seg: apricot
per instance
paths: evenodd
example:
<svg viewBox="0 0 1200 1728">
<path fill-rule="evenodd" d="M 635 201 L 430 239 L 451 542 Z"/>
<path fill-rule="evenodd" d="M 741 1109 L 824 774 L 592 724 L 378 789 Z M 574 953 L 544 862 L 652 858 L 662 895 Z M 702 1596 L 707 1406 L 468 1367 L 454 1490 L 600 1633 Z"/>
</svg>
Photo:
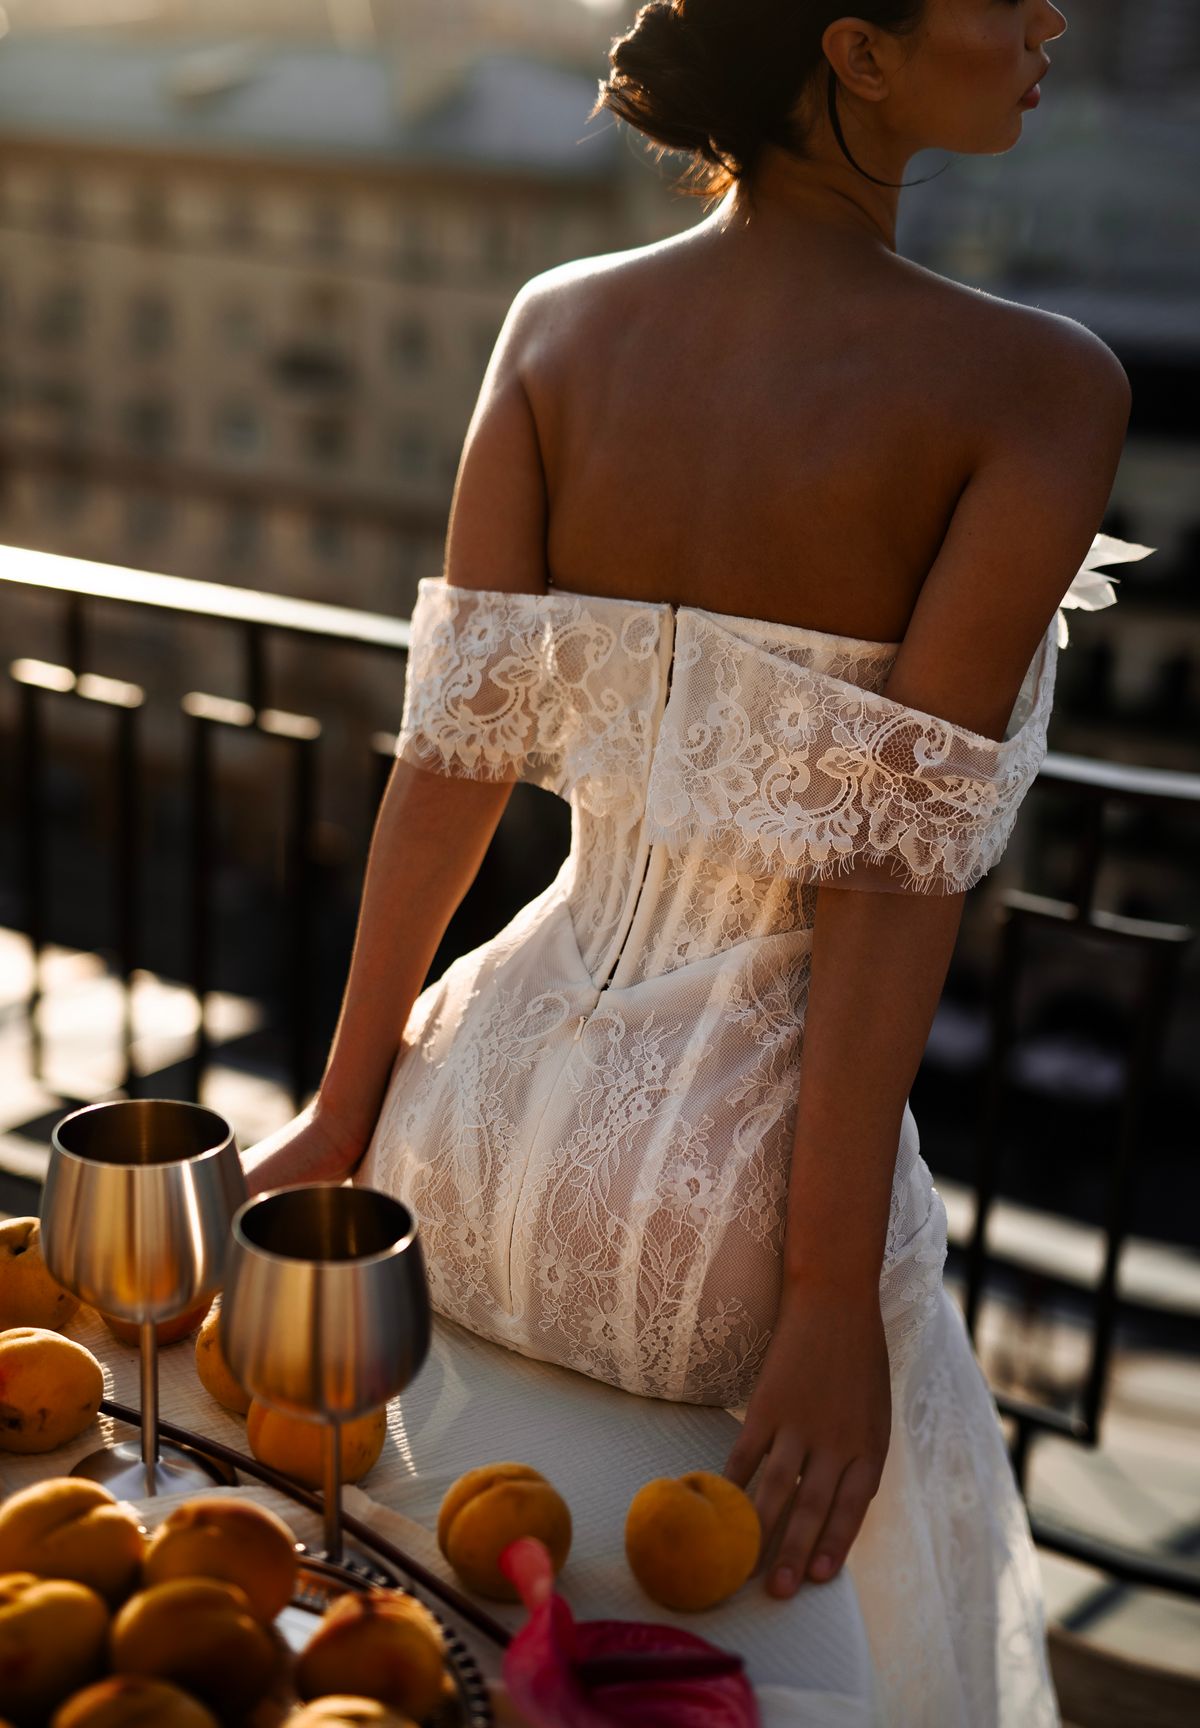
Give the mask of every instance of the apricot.
<svg viewBox="0 0 1200 1728">
<path fill-rule="evenodd" d="M 168 1346 L 189 1337 L 202 1323 L 209 1310 L 210 1302 L 206 1301 L 203 1305 L 197 1306 L 172 1319 L 156 1324 L 156 1339 L 160 1347 Z M 100 1317 L 111 1333 L 124 1343 L 135 1346 L 140 1345 L 140 1326 L 135 1322 L 122 1319 L 101 1312 Z"/>
<path fill-rule="evenodd" d="M 536 1536 L 548 1549 L 556 1575 L 566 1562 L 572 1539 L 572 1517 L 564 1499 L 534 1466 L 507 1461 L 478 1466 L 459 1477 L 446 1492 L 438 1514 L 437 1539 L 441 1552 L 465 1584 L 475 1592 L 495 1600 L 520 1601 L 519 1592 L 498 1566 L 499 1555 L 510 1542 L 522 1536 Z"/>
<path fill-rule="evenodd" d="M 0 1578 L 0 1701 L 19 1728 L 40 1728 L 58 1703 L 102 1672 L 109 1619 L 105 1604 L 95 1592 L 76 1582 L 41 1579 L 29 1573 L 10 1573 Z"/>
<path fill-rule="evenodd" d="M 247 1438 L 254 1458 L 313 1488 L 321 1488 L 323 1480 L 324 1423 L 290 1416 L 252 1399 L 247 1416 Z M 387 1415 L 385 1407 L 340 1425 L 341 1476 L 345 1482 L 356 1482 L 366 1475 L 379 1458 L 387 1434 Z"/>
<path fill-rule="evenodd" d="M 304 1702 L 353 1690 L 353 1695 L 374 1699 L 418 1719 L 431 1713 L 442 1697 L 446 1646 L 441 1626 L 429 1610 L 412 1596 L 381 1590 L 341 1597 L 332 1604 L 296 1662 L 295 1687 Z"/>
<path fill-rule="evenodd" d="M 113 1604 L 122 1601 L 138 1582 L 146 1542 L 132 1509 L 119 1504 L 103 1485 L 82 1478 L 62 1477 L 35 1484 L 13 1494 L 0 1507 L 0 1572 L 21 1570 L 43 1577 L 72 1580 L 90 1587 Z"/>
<path fill-rule="evenodd" d="M 119 1675 L 98 1682 L 68 1700 L 53 1717 L 50 1728 L 219 1728 L 216 1718 L 194 1698 L 167 1682 L 136 1675 Z"/>
<path fill-rule="evenodd" d="M 195 1347 L 197 1372 L 201 1383 L 218 1404 L 236 1414 L 246 1416 L 251 1402 L 250 1395 L 233 1376 L 221 1346 L 219 1333 L 220 1307 L 219 1302 L 213 1305 L 199 1330 Z"/>
<path fill-rule="evenodd" d="M 100 1364 L 85 1347 L 46 1328 L 21 1327 L 0 1331 L 0 1449 L 21 1453 L 49 1452 L 77 1437 L 95 1418 L 105 1389 Z"/>
<path fill-rule="evenodd" d="M 278 1515 L 255 1503 L 217 1494 L 189 1501 L 172 1511 L 152 1535 L 145 1557 L 144 1578 L 147 1586 L 187 1577 L 216 1578 L 236 1585 L 244 1591 L 252 1612 L 267 1626 L 293 1597 L 298 1566 L 294 1534 Z"/>
<path fill-rule="evenodd" d="M 245 1593 L 235 1585 L 214 1579 L 192 1577 L 155 1584 L 131 1598 L 119 1611 L 111 1628 L 110 1649 L 112 1671 L 168 1680 L 200 1698 L 219 1715 L 251 1708 L 267 1693 L 279 1667 L 279 1651 L 273 1635 L 255 1618 Z"/>
<path fill-rule="evenodd" d="M 698 1469 L 676 1478 L 658 1478 L 645 1483 L 634 1496 L 626 1518 L 625 1549 L 628 1563 L 642 1589 L 659 1605 L 680 1611 L 708 1609 L 735 1593 L 752 1574 L 760 1553 L 761 1525 L 754 1503 L 737 1484 L 716 1473 Z"/>
<path fill-rule="evenodd" d="M 418 1728 L 410 1716 L 398 1713 L 377 1700 L 357 1696 L 340 1695 L 321 1698 L 288 1717 L 287 1728 Z"/>
<path fill-rule="evenodd" d="M 40 1220 L 35 1217 L 10 1218 L 0 1224 L 0 1330 L 28 1326 L 58 1330 L 70 1322 L 80 1307 L 79 1300 L 55 1281 L 46 1267 L 41 1247 Z"/>
</svg>

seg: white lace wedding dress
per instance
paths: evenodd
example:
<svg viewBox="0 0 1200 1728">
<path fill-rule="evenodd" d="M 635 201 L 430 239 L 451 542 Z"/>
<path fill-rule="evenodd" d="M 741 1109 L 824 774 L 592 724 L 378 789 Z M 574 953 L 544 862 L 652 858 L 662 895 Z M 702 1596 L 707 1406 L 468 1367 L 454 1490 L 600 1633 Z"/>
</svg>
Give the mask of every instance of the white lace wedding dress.
<svg viewBox="0 0 1200 1728">
<path fill-rule="evenodd" d="M 508 594 L 425 580 L 419 585 L 397 755 L 441 774 L 533 782 L 571 801 L 573 843 L 556 879 L 494 938 L 458 960 L 417 999 L 358 1181 L 395 1192 L 417 1216 L 435 1309 L 487 1339 L 646 1396 L 739 1409 L 749 1398 L 770 1337 L 780 1292 L 782 1236 L 818 881 L 936 894 L 971 888 L 1000 857 L 1044 753 L 1064 616 L 1050 623 L 1000 743 L 882 697 L 897 646 L 690 608 L 568 593 Z M 1039 1569 L 991 1397 L 958 1310 L 942 1284 L 947 1218 L 905 1106 L 880 1288 L 892 1373 L 893 1427 L 885 1473 L 849 1559 L 891 1728 L 1052 1728 L 1059 1720 L 1047 1671 Z M 1116 596 L 1092 568 L 1148 551 L 1099 535 L 1064 605 L 1102 606 Z"/>
</svg>

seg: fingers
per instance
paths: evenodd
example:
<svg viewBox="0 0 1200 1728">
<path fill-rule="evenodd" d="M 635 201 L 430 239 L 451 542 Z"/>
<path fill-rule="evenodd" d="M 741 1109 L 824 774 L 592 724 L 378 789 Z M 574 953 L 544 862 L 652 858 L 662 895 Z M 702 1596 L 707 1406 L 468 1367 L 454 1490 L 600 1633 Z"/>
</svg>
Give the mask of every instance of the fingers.
<svg viewBox="0 0 1200 1728">
<path fill-rule="evenodd" d="M 824 1523 L 835 1494 L 842 1468 L 840 1460 L 832 1453 L 811 1454 L 803 1464 L 803 1473 L 769 1572 L 768 1587 L 772 1594 L 790 1595 L 803 1578 L 812 1546 Z M 774 1533 L 774 1521 L 768 1531 Z"/>
<path fill-rule="evenodd" d="M 766 1443 L 753 1431 L 744 1426 L 728 1456 L 723 1471 L 724 1476 L 744 1490 L 755 1471 L 766 1448 Z"/>
<path fill-rule="evenodd" d="M 817 1538 L 809 1566 L 809 1576 L 823 1582 L 836 1575 L 857 1538 L 870 1503 L 878 1489 L 882 1471 L 868 1459 L 860 1457 L 853 1460 L 843 1475 L 827 1520 Z"/>
</svg>

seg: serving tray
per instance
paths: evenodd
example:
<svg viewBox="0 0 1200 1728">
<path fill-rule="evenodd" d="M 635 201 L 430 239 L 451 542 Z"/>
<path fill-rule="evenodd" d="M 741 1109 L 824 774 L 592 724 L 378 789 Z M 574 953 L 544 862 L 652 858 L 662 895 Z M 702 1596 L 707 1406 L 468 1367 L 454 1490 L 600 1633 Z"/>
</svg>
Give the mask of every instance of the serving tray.
<svg viewBox="0 0 1200 1728">
<path fill-rule="evenodd" d="M 360 1564 L 351 1559 L 341 1564 L 334 1563 L 298 1544 L 301 1557 L 293 1602 L 276 1617 L 276 1628 L 294 1654 L 302 1650 L 316 1629 L 326 1609 L 341 1596 L 383 1588 L 420 1600 L 415 1594 L 390 1579 L 385 1585 L 375 1562 Z M 468 1647 L 450 1625 L 426 1602 L 421 1603 L 439 1624 L 445 1638 L 447 1683 L 442 1703 L 432 1714 L 422 1719 L 422 1728 L 496 1728 L 487 1684 Z M 281 1696 L 277 1703 L 286 1710 L 296 1700 Z"/>
</svg>

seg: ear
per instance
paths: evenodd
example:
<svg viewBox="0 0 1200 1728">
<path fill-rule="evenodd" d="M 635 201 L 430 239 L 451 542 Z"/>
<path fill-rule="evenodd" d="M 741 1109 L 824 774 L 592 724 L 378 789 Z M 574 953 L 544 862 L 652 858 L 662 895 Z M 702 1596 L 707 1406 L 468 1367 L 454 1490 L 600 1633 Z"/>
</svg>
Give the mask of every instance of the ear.
<svg viewBox="0 0 1200 1728">
<path fill-rule="evenodd" d="M 453 493 L 446 544 L 444 575 L 451 584 L 479 589 L 542 592 L 547 590 L 546 538 L 548 523 L 548 502 L 537 425 L 522 373 L 538 318 L 538 299 L 528 282 L 515 297 L 498 337 L 465 438 Z"/>
<path fill-rule="evenodd" d="M 845 17 L 832 23 L 823 34 L 822 44 L 826 57 L 844 88 L 863 100 L 877 102 L 886 98 L 890 92 L 892 75 L 899 62 L 902 50 L 900 40 L 853 17 Z M 820 95 L 823 103 L 828 72 L 823 70 L 820 82 Z"/>
</svg>

